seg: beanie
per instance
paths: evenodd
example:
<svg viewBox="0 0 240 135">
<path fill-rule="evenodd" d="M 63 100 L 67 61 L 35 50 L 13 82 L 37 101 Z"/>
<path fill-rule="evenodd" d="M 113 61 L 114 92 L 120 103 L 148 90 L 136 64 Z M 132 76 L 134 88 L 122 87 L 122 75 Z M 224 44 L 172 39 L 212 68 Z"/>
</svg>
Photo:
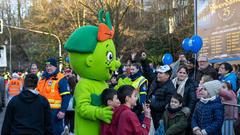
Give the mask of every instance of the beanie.
<svg viewBox="0 0 240 135">
<path fill-rule="evenodd" d="M 203 85 L 204 89 L 205 87 L 208 92 L 211 98 L 212 97 L 218 95 L 219 91 L 222 86 L 221 82 L 218 80 L 212 80 L 214 81 L 205 82 Z"/>
<path fill-rule="evenodd" d="M 49 58 L 46 62 L 46 64 L 49 64 L 53 66 L 57 67 L 57 60 L 54 58 Z"/>
</svg>

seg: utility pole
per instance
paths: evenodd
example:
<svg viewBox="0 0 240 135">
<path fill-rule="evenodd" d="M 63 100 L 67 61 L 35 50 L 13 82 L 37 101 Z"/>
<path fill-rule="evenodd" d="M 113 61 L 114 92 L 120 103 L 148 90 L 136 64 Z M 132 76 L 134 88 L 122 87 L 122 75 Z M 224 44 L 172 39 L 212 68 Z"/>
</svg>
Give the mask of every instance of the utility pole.
<svg viewBox="0 0 240 135">
<path fill-rule="evenodd" d="M 11 52 L 12 54 L 11 49 L 11 45 L 12 43 L 11 32 L 9 28 L 11 28 L 15 29 L 28 31 L 41 34 L 48 35 L 52 36 L 57 39 L 59 48 L 59 59 L 62 59 L 62 55 L 61 51 L 62 51 L 61 45 L 61 41 L 59 37 L 57 35 L 50 33 L 42 31 L 30 29 L 13 26 L 5 25 L 3 26 L 7 27 L 9 33 L 10 45 L 10 71 L 12 71 L 11 60 Z M 62 68 L 62 61 L 60 61 L 59 64 L 59 69 L 61 72 Z"/>
</svg>

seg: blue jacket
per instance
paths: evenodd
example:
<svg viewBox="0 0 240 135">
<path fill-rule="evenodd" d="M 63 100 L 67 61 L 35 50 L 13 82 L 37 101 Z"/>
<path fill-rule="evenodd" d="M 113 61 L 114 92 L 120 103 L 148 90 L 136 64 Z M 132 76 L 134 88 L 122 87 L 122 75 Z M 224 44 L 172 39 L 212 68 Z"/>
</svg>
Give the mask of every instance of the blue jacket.
<svg viewBox="0 0 240 135">
<path fill-rule="evenodd" d="M 224 76 L 220 76 L 220 81 L 226 81 L 230 83 L 232 87 L 232 89 L 235 93 L 237 90 L 237 77 L 235 73 L 228 73 L 228 74 Z"/>
<path fill-rule="evenodd" d="M 220 97 L 218 97 L 214 100 L 213 101 L 209 101 L 205 104 L 202 102 L 200 100 L 197 104 L 193 114 L 192 121 L 192 128 L 198 127 L 202 130 L 204 130 L 206 131 L 208 135 L 221 135 L 221 129 L 224 119 L 224 108 L 222 104 L 221 105 L 221 101 Z"/>
</svg>

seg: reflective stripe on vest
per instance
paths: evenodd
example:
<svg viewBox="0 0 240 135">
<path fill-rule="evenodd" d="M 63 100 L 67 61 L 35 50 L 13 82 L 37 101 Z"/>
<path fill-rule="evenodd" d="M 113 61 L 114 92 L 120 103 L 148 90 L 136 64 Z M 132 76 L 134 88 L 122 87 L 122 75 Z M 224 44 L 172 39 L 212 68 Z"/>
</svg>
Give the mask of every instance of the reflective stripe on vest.
<svg viewBox="0 0 240 135">
<path fill-rule="evenodd" d="M 132 86 L 139 91 L 141 85 L 146 82 L 148 83 L 147 79 L 146 79 L 142 76 L 141 76 L 138 78 L 134 81 L 133 80 Z M 145 92 L 141 92 L 138 94 L 148 94 Z"/>
<path fill-rule="evenodd" d="M 10 80 L 9 87 L 8 88 L 8 92 L 10 96 L 15 96 L 19 94 L 20 92 L 21 87 L 21 83 L 20 80 Z"/>
<path fill-rule="evenodd" d="M 59 87 L 58 85 L 59 81 L 65 76 L 61 73 L 59 73 L 55 76 L 54 76 L 51 77 L 47 80 L 43 78 L 39 81 L 37 88 L 37 89 L 41 95 L 47 98 L 49 102 L 51 108 L 54 109 L 59 109 L 61 108 L 62 98 L 59 92 Z"/>
</svg>

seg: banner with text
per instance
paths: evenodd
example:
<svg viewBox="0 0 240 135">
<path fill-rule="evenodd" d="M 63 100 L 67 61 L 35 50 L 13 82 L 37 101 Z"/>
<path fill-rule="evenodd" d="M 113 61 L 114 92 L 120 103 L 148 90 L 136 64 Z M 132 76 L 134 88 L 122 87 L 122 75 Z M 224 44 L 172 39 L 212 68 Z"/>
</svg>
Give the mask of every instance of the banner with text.
<svg viewBox="0 0 240 135">
<path fill-rule="evenodd" d="M 203 39 L 203 47 L 200 52 L 200 54 L 207 55 L 208 55 L 210 59 L 217 59 L 235 57 L 239 57 L 240 55 L 240 0 L 198 0 L 197 3 L 198 3 L 197 7 L 198 13 L 198 33 Z"/>
</svg>

